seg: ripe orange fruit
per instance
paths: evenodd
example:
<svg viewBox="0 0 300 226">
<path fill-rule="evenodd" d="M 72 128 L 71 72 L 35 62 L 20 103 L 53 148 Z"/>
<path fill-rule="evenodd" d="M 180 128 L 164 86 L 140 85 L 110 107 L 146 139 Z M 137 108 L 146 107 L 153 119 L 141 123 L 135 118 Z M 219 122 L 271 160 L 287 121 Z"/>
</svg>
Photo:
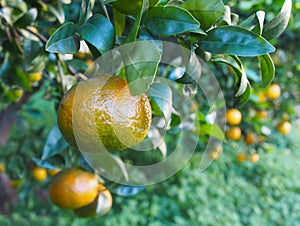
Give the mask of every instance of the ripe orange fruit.
<svg viewBox="0 0 300 226">
<path fill-rule="evenodd" d="M 234 108 L 230 109 L 226 112 L 226 119 L 228 124 L 232 125 L 236 125 L 240 123 L 242 119 L 242 115 L 240 111 L 238 109 Z"/>
<path fill-rule="evenodd" d="M 248 156 L 244 153 L 239 153 L 237 156 L 237 160 L 240 162 L 242 162 L 246 161 L 247 157 Z"/>
<path fill-rule="evenodd" d="M 280 133 L 286 135 L 284 134 L 289 134 L 292 128 L 291 129 L 291 125 L 288 121 L 284 121 L 280 123 L 279 124 L 277 127 L 277 129 Z"/>
<path fill-rule="evenodd" d="M 258 162 L 260 157 L 258 153 L 254 153 L 249 157 L 249 161 L 253 163 L 254 163 Z"/>
<path fill-rule="evenodd" d="M 235 141 L 240 139 L 241 137 L 242 132 L 240 128 L 240 127 L 235 126 L 230 128 L 226 131 L 226 136 L 228 139 L 235 140 Z"/>
<path fill-rule="evenodd" d="M 245 142 L 249 145 L 253 145 L 256 141 L 256 136 L 253 132 L 249 132 L 246 136 L 245 138 Z"/>
<path fill-rule="evenodd" d="M 261 92 L 258 94 L 258 101 L 259 103 L 263 103 L 266 101 L 266 97 L 267 98 L 265 93 Z"/>
<path fill-rule="evenodd" d="M 112 206 L 112 201 L 113 203 L 112 197 L 110 191 L 103 186 L 104 185 L 99 184 L 99 193 L 98 195 L 93 202 L 86 206 L 81 207 L 73 210 L 76 216 L 83 218 L 87 218 L 92 217 L 106 215 L 104 214 L 108 213 Z"/>
<path fill-rule="evenodd" d="M 265 119 L 267 117 L 268 113 L 266 110 L 260 110 L 262 111 L 258 111 L 257 114 L 260 120 L 261 119 Z"/>
<path fill-rule="evenodd" d="M 58 112 L 58 126 L 65 140 L 72 146 L 77 146 L 73 129 L 73 106 L 75 106 L 76 112 L 84 117 L 91 114 L 95 117 L 85 119 L 89 124 L 84 123 L 78 127 L 76 132 L 80 132 L 87 141 L 82 141 L 87 144 L 91 143 L 91 139 L 96 138 L 101 140 L 101 142 L 108 151 L 115 151 L 124 149 L 135 145 L 141 142 L 147 134 L 151 123 L 152 112 L 148 97 L 144 94 L 137 96 L 131 96 L 128 86 L 125 80 L 117 76 L 100 76 L 96 78 L 87 80 L 80 83 L 79 91 L 77 93 L 78 85 L 71 88 L 62 100 Z M 97 133 L 96 135 L 91 125 L 95 124 Z M 76 99 L 74 98 L 76 93 Z"/>
<path fill-rule="evenodd" d="M 280 86 L 277 84 L 271 84 L 268 88 L 266 94 L 266 96 L 270 99 L 276 99 L 280 97 L 281 91 Z"/>
<path fill-rule="evenodd" d="M 32 174 L 33 172 L 33 177 L 38 181 L 42 182 L 43 181 L 47 178 L 47 170 L 45 168 L 39 167 L 37 167 L 33 169 Z"/>
<path fill-rule="evenodd" d="M 54 176 L 60 172 L 62 170 L 58 169 L 52 169 L 48 170 L 48 172 L 50 176 Z"/>
<path fill-rule="evenodd" d="M 43 71 L 38 71 L 40 72 L 33 72 L 28 74 L 28 78 L 30 83 L 35 83 L 40 81 L 42 77 L 43 73 Z"/>
<path fill-rule="evenodd" d="M 68 208 L 72 209 L 81 207 L 89 204 L 94 201 L 98 194 L 98 181 L 95 175 L 77 168 L 69 168 L 62 171 L 52 178 L 52 180 L 49 189 L 50 198 L 54 204 L 62 208 Z"/>
</svg>

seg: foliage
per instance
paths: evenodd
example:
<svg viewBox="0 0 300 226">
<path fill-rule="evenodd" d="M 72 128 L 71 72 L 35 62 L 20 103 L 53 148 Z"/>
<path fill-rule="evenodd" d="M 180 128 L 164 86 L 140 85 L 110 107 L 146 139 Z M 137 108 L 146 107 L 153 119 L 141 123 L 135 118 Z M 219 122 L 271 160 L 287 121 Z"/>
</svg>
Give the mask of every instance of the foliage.
<svg viewBox="0 0 300 226">
<path fill-rule="evenodd" d="M 256 225 L 294 225 L 300 222 L 298 211 L 300 207 L 298 202 L 299 196 L 299 182 L 298 178 L 299 166 L 298 162 L 300 157 L 298 153 L 290 150 L 297 150 L 299 146 L 296 135 L 288 137 L 290 144 L 286 146 L 281 146 L 280 135 L 275 140 L 279 146 L 271 153 L 262 154 L 260 162 L 253 164 L 249 162 L 239 163 L 233 157 L 246 147 L 241 144 L 233 146 L 226 145 L 222 156 L 209 169 L 201 173 L 199 169 L 199 155 L 195 155 L 190 163 L 185 166 L 183 170 L 174 177 L 162 183 L 148 187 L 136 196 L 130 197 L 124 197 L 113 194 L 114 199 L 113 210 L 108 215 L 98 218 L 85 220 L 81 219 L 76 219 L 72 213 L 52 206 L 48 203 L 37 201 L 30 207 L 23 208 L 7 217 L 0 216 L 1 224 L 28 225 L 51 225 L 55 224 L 60 226 L 69 225 L 85 225 L 90 224 L 113 225 L 117 224 L 122 225 L 214 225 L 218 224 L 227 225 L 243 225 L 247 224 Z M 300 131 L 296 130 L 295 135 Z"/>
<path fill-rule="evenodd" d="M 299 155 L 290 150 L 297 150 L 289 136 L 283 138 L 276 128 L 281 121 L 296 121 L 295 103 L 300 103 L 299 86 L 300 57 L 295 47 L 299 42 L 299 14 L 294 14 L 299 7 L 299 2 L 273 0 L 267 1 L 205 0 L 167 1 L 145 0 L 141 1 L 123 0 L 114 1 L 110 0 L 58 0 L 52 1 L 2 0 L 0 6 L 0 119 L 7 117 L 7 111 L 16 116 L 9 142 L 1 147 L 0 160 L 5 163 L 6 173 L 17 186 L 20 202 L 13 213 L 7 217 L 0 215 L 0 224 L 75 225 L 97 224 L 110 225 L 248 225 L 292 225 L 300 220 L 295 214 L 300 208 L 295 201 L 299 199 L 299 184 L 297 179 Z M 139 165 L 155 163 L 170 155 L 179 131 L 185 122 L 179 120 L 178 113 L 172 106 L 174 99 L 171 88 L 168 84 L 154 83 L 155 79 L 165 78 L 176 83 L 184 96 L 193 97 L 197 103 L 194 107 L 200 126 L 200 132 L 193 135 L 198 139 L 196 153 L 184 169 L 168 180 L 157 185 L 142 187 L 124 187 L 99 177 L 114 194 L 114 207 L 106 217 L 87 220 L 74 219 L 74 215 L 69 211 L 56 208 L 49 203 L 46 191 L 50 178 L 42 182 L 35 181 L 32 175 L 32 167 L 39 166 L 49 169 L 81 167 L 90 172 L 94 171 L 85 161 L 78 150 L 69 147 L 62 137 L 56 125 L 56 111 L 62 95 L 77 82 L 98 71 L 105 73 L 112 71 L 104 62 L 97 61 L 100 56 L 113 62 L 128 65 L 115 73 L 133 84 L 130 91 L 134 96 L 145 92 L 150 96 L 154 117 L 162 119 L 171 126 L 161 145 L 158 141 L 163 138 L 158 129 L 154 130 L 151 140 L 153 150 L 136 155 L 128 150 L 119 155 L 121 167 L 123 162 Z M 225 131 L 212 121 L 214 111 L 224 107 L 241 109 L 243 119 L 239 126 L 242 131 L 242 138 L 237 141 L 225 141 L 223 155 L 206 172 L 200 173 L 198 164 L 210 136 L 223 140 Z M 201 77 L 207 78 L 201 70 L 202 65 L 195 61 L 195 56 L 203 60 L 213 72 L 223 92 L 226 102 L 210 106 L 206 96 L 195 82 Z M 172 67 L 163 64 L 163 41 L 170 41 L 187 50 L 181 62 Z M 282 95 L 277 99 L 260 101 L 260 96 L 272 82 L 280 85 Z M 260 161 L 254 165 L 248 161 L 240 163 L 235 159 L 238 153 L 252 154 L 259 153 Z M 257 140 L 253 143 L 246 145 L 244 139 L 248 133 L 255 133 Z M 125 45 L 127 50 L 113 56 L 111 50 Z M 32 80 L 30 75 L 42 73 L 42 79 Z M 267 117 L 259 118 L 262 111 L 267 111 Z M 290 18 L 289 28 L 284 31 Z M 204 79 L 205 86 L 210 81 Z M 181 70 L 179 77 L 176 68 Z"/>
</svg>

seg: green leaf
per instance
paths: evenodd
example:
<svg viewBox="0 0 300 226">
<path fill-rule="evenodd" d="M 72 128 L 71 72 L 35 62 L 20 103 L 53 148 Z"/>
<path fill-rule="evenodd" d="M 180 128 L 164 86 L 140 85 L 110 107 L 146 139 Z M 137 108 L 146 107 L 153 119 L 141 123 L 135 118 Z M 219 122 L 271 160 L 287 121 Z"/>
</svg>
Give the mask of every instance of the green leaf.
<svg viewBox="0 0 300 226">
<path fill-rule="evenodd" d="M 133 27 L 130 32 L 127 36 L 124 42 L 125 43 L 135 42 L 138 35 L 138 33 L 142 19 L 144 16 L 144 11 L 145 13 L 149 6 L 149 4 L 148 0 L 143 0 L 142 5 L 142 7 L 140 12 L 138 16 L 137 16 L 135 21 Z"/>
<path fill-rule="evenodd" d="M 212 0 L 208 1 L 204 0 L 187 0 L 180 6 L 184 8 L 191 12 L 194 17 L 200 22 L 201 26 L 205 31 L 218 21 L 225 13 L 225 7 L 222 1 L 220 0 Z"/>
<path fill-rule="evenodd" d="M 75 37 L 76 28 L 75 24 L 72 22 L 68 22 L 59 27 L 51 36 L 48 41 L 46 45 L 46 51 L 64 54 L 70 54 L 74 53 L 78 51 L 80 46 L 79 40 Z"/>
<path fill-rule="evenodd" d="M 48 4 L 47 7 L 48 7 L 50 12 L 56 17 L 59 22 L 59 23 L 63 24 L 65 21 L 65 14 L 64 9 L 61 4 L 57 4 L 56 7 L 52 7 L 54 6 Z"/>
<path fill-rule="evenodd" d="M 33 8 L 31 9 L 20 17 L 14 24 L 15 27 L 22 28 L 30 25 L 36 20 L 38 13 L 36 8 Z"/>
<path fill-rule="evenodd" d="M 280 12 L 275 18 L 265 25 L 264 32 L 263 30 L 263 35 L 266 39 L 270 40 L 274 39 L 280 35 L 286 28 L 288 24 L 289 20 L 291 16 L 292 6 L 292 0 L 285 0 L 285 1 L 282 8 Z"/>
<path fill-rule="evenodd" d="M 261 11 L 256 12 L 256 16 L 258 21 L 259 29 L 259 35 L 261 35 L 263 31 L 265 16 L 265 12 L 260 10 Z"/>
<path fill-rule="evenodd" d="M 247 90 L 247 86 L 249 85 L 249 81 L 248 81 L 246 73 L 242 63 L 239 58 L 235 56 L 231 56 L 237 65 L 225 59 L 221 58 L 214 59 L 213 62 L 215 62 L 224 63 L 233 68 L 234 71 L 236 76 L 236 91 L 235 96 L 237 97 L 242 96 L 245 91 Z"/>
<path fill-rule="evenodd" d="M 202 71 L 202 67 L 200 62 L 197 56 L 194 52 L 195 51 L 190 51 L 190 55 L 189 58 L 188 63 L 186 66 L 185 72 L 184 72 L 183 76 L 177 79 L 176 78 L 176 82 L 184 84 L 188 84 L 192 83 L 200 78 Z"/>
<path fill-rule="evenodd" d="M 43 153 L 41 159 L 43 160 L 52 156 L 59 153 L 69 145 L 65 142 L 59 129 L 57 126 L 54 126 L 50 132 L 44 146 Z"/>
<path fill-rule="evenodd" d="M 157 71 L 161 56 L 160 52 L 157 49 L 151 42 L 147 41 L 140 41 L 133 44 L 130 44 L 125 47 L 122 52 L 124 61 L 127 81 L 129 85 L 130 91 L 132 95 L 139 95 L 147 91 L 152 82 Z"/>
<path fill-rule="evenodd" d="M 16 67 L 14 69 L 15 74 L 14 72 L 15 77 L 17 80 L 17 82 L 16 83 L 26 90 L 32 91 L 31 90 L 31 84 L 30 84 L 27 76 L 20 68 Z"/>
<path fill-rule="evenodd" d="M 206 51 L 216 54 L 227 54 L 241 56 L 245 56 L 247 57 L 263 55 L 272 52 L 276 49 L 267 41 L 262 37 L 247 30 L 241 27 L 237 26 L 221 26 L 223 27 L 218 27 L 209 31 L 206 36 L 202 37 L 198 43 L 200 47 Z"/>
<path fill-rule="evenodd" d="M 225 136 L 224 133 L 220 127 L 216 124 L 204 124 L 200 126 L 200 131 L 201 131 L 208 135 L 216 138 L 220 140 L 224 140 Z"/>
<path fill-rule="evenodd" d="M 251 87 L 249 83 L 248 82 L 245 90 L 241 96 L 239 96 L 239 105 L 241 105 L 245 104 L 248 100 L 251 94 Z"/>
<path fill-rule="evenodd" d="M 155 102 L 159 108 L 162 112 L 164 116 L 166 121 L 166 125 L 168 125 L 169 121 L 170 121 L 173 110 L 172 97 L 172 91 L 168 85 L 161 83 L 153 83 L 150 87 L 148 91 L 149 95 Z"/>
<path fill-rule="evenodd" d="M 124 32 L 125 24 L 125 15 L 120 13 L 116 10 L 114 8 L 113 13 L 115 31 L 117 36 L 122 36 L 123 30 Z"/>
<path fill-rule="evenodd" d="M 275 75 L 275 67 L 273 62 L 272 59 L 269 54 L 265 54 L 267 55 L 258 56 L 260 69 L 261 75 L 261 76 L 263 87 L 267 87 L 272 81 Z"/>
<path fill-rule="evenodd" d="M 115 31 L 113 26 L 109 20 L 104 16 L 100 14 L 94 14 L 87 22 L 78 28 L 78 32 L 83 39 L 93 46 L 102 54 L 106 52 L 112 48 L 114 44 L 115 36 Z"/>
<path fill-rule="evenodd" d="M 87 19 L 89 11 L 88 8 L 89 10 L 89 0 L 82 0 L 81 5 L 81 9 L 79 15 L 79 19 L 78 24 L 79 26 L 85 23 Z"/>
<path fill-rule="evenodd" d="M 159 35 L 173 35 L 182 33 L 196 29 L 200 26 L 199 22 L 185 9 L 173 6 L 157 6 L 150 9 L 147 14 L 146 18 L 145 25 L 152 33 Z"/>
</svg>

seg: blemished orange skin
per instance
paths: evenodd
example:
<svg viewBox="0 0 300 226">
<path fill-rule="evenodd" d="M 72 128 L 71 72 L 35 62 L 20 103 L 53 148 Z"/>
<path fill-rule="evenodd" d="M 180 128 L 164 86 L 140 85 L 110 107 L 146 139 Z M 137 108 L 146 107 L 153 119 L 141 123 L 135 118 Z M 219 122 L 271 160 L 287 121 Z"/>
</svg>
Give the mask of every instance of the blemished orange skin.
<svg viewBox="0 0 300 226">
<path fill-rule="evenodd" d="M 233 125 L 237 125 L 241 122 L 242 118 L 242 114 L 241 113 L 238 109 L 232 108 L 230 109 L 226 112 L 226 120 L 228 124 Z"/>
<path fill-rule="evenodd" d="M 240 139 L 241 137 L 241 135 L 242 133 L 240 128 L 236 126 L 229 128 L 226 132 L 226 136 L 227 138 L 235 141 Z"/>
<path fill-rule="evenodd" d="M 94 118 L 87 119 L 91 122 L 95 121 L 97 133 L 104 147 L 109 151 L 118 151 L 135 145 L 141 142 L 147 134 L 150 128 L 152 116 L 152 112 L 149 100 L 145 94 L 138 96 L 131 96 L 126 80 L 117 76 L 98 76 L 98 77 L 84 81 L 80 88 L 80 92 L 76 93 L 76 101 L 75 96 L 77 86 L 72 87 L 61 101 L 58 113 L 58 126 L 65 140 L 71 145 L 77 147 L 76 140 L 74 136 L 72 119 L 73 111 L 73 104 L 84 103 L 84 108 L 77 108 L 83 115 L 87 112 L 93 112 Z M 90 134 L 89 138 L 95 136 L 87 125 L 81 124 L 80 129 L 86 134 Z M 88 139 L 84 142 L 90 142 Z"/>
<path fill-rule="evenodd" d="M 53 203 L 58 206 L 62 208 L 67 208 L 72 209 L 81 207 L 89 204 L 94 201 L 98 194 L 98 181 L 95 175 L 77 168 L 69 168 L 62 171 L 53 177 L 50 185 L 49 190 L 50 197 Z"/>
</svg>

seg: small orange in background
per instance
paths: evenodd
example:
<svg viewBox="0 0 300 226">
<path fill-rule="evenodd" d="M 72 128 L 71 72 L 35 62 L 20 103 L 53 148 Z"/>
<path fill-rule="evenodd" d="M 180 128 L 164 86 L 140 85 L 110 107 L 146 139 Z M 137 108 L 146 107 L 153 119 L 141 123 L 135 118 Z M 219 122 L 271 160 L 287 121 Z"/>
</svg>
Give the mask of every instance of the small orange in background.
<svg viewBox="0 0 300 226">
<path fill-rule="evenodd" d="M 241 127 L 235 126 L 230 128 L 226 131 L 226 137 L 231 140 L 235 140 L 235 141 L 240 139 L 242 134 L 242 132 L 240 128 Z"/>
<path fill-rule="evenodd" d="M 233 108 L 229 109 L 226 113 L 226 120 L 228 124 L 232 125 L 236 125 L 240 123 L 242 119 L 242 115 L 240 111 L 239 110 L 235 108 Z"/>
<path fill-rule="evenodd" d="M 223 147 L 220 145 L 219 145 L 215 147 L 209 152 L 209 157 L 214 160 L 217 160 L 222 152 L 223 151 Z"/>
<path fill-rule="evenodd" d="M 266 102 L 266 98 L 267 98 L 266 94 L 262 92 L 261 91 L 258 95 L 258 101 L 259 103 L 263 103 Z"/>
<path fill-rule="evenodd" d="M 37 167 L 33 169 L 32 174 L 33 172 L 33 177 L 38 181 L 42 182 L 43 181 L 47 178 L 47 170 L 45 168 L 39 167 Z"/>
<path fill-rule="evenodd" d="M 258 153 L 254 153 L 249 157 L 249 161 L 253 163 L 255 163 L 259 161 L 260 157 Z"/>
<path fill-rule="evenodd" d="M 239 162 L 243 162 L 247 160 L 247 155 L 244 153 L 240 153 L 237 155 L 237 159 Z"/>
<path fill-rule="evenodd" d="M 99 193 L 98 195 L 93 202 L 87 205 L 73 210 L 76 216 L 82 218 L 87 218 L 91 217 L 100 216 L 107 214 L 110 210 L 112 206 L 113 200 L 110 191 L 101 184 L 99 184 L 98 191 L 99 189 Z"/>
<path fill-rule="evenodd" d="M 82 170 L 77 168 L 68 168 L 70 169 L 65 169 L 52 178 L 49 190 L 50 197 L 53 203 L 58 206 L 62 208 L 66 208 L 73 209 L 82 207 L 88 205 L 94 201 L 98 194 L 98 182 L 97 178 L 94 174 Z"/>
<path fill-rule="evenodd" d="M 28 74 L 28 79 L 30 83 L 34 83 L 39 82 L 42 78 L 43 74 L 43 71 L 39 71 L 37 72 L 33 72 Z"/>
<path fill-rule="evenodd" d="M 251 132 L 250 132 L 246 135 L 245 140 L 245 142 L 249 145 L 253 145 L 256 141 L 257 138 L 256 137 L 255 133 Z"/>
<path fill-rule="evenodd" d="M 275 99 L 279 98 L 281 93 L 281 89 L 279 85 L 277 84 L 271 84 L 268 88 L 266 94 L 266 96 L 270 99 Z"/>
<path fill-rule="evenodd" d="M 258 111 L 257 114 L 259 118 L 260 119 L 264 119 L 268 116 L 268 112 L 265 110 L 260 110 L 262 111 Z"/>
<path fill-rule="evenodd" d="M 285 135 L 290 133 L 291 129 L 292 129 L 291 125 L 288 121 L 284 121 L 280 123 L 279 124 L 277 127 L 277 129 L 280 133 Z"/>
</svg>

